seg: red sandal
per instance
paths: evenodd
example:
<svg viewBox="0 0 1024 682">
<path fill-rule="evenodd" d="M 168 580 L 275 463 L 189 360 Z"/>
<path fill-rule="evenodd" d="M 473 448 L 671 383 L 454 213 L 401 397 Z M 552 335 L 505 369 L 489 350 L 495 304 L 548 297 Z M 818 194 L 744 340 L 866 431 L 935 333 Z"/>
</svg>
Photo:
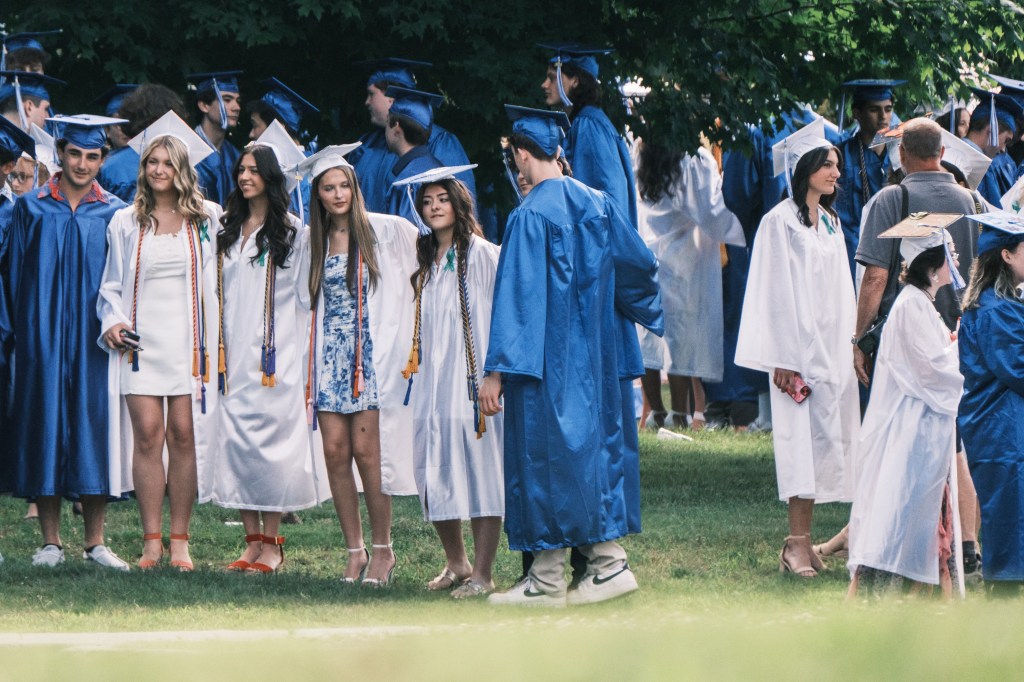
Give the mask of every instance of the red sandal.
<svg viewBox="0 0 1024 682">
<path fill-rule="evenodd" d="M 240 559 L 228 565 L 227 570 L 235 572 L 243 572 L 248 570 L 252 565 L 250 562 Z M 245 535 L 245 543 L 249 543 L 265 541 L 264 536 L 260 534 Z"/>
<path fill-rule="evenodd" d="M 281 559 L 280 563 L 275 568 L 260 562 L 252 563 L 246 572 L 250 573 L 271 574 L 276 572 L 281 569 L 285 562 L 285 558 L 283 546 L 286 539 L 284 536 L 273 536 L 263 535 L 262 540 L 264 544 L 274 545 L 278 547 L 280 553 Z"/>
</svg>

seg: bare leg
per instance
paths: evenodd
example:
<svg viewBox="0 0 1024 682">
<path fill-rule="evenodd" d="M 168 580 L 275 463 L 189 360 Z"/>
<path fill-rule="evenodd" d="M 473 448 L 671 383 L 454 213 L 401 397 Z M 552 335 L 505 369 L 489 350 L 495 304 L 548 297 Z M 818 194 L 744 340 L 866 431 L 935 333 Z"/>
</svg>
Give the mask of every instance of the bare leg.
<svg viewBox="0 0 1024 682">
<path fill-rule="evenodd" d="M 84 546 L 88 548 L 105 543 L 103 535 L 107 502 L 106 497 L 102 495 L 82 495 L 81 499 L 83 511 L 84 529 Z"/>
<path fill-rule="evenodd" d="M 980 520 L 979 503 L 964 451 L 960 450 L 957 454 L 958 498 L 958 505 L 961 523 L 962 542 L 977 542 Z"/>
<path fill-rule="evenodd" d="M 268 542 L 264 542 L 258 559 L 253 563 L 259 563 L 269 567 L 275 569 L 283 563 L 284 555 L 282 547 Z M 263 535 L 270 538 L 276 538 L 279 534 L 282 512 L 275 512 L 264 511 L 258 512 L 262 519 Z"/>
<path fill-rule="evenodd" d="M 457 519 L 452 520 L 434 521 L 433 524 L 441 541 L 446 556 L 447 568 L 455 574 L 459 580 L 469 577 L 473 572 L 473 568 L 468 560 L 462 534 L 462 522 Z"/>
<path fill-rule="evenodd" d="M 800 568 L 811 567 L 811 570 L 801 570 L 798 574 L 804 577 L 814 577 L 816 566 L 821 566 L 820 562 L 811 550 L 810 535 L 814 504 L 814 500 L 795 497 L 789 498 L 788 515 L 790 534 L 783 549 L 782 558 L 787 565 L 794 568 Z"/>
<path fill-rule="evenodd" d="M 61 509 L 61 498 L 57 496 L 48 496 L 44 497 L 39 497 L 36 502 L 38 507 L 40 525 L 43 538 L 43 544 L 61 545 L 60 531 Z"/>
<path fill-rule="evenodd" d="M 241 509 L 240 515 L 244 530 L 246 536 L 258 536 L 262 534 L 260 523 L 260 512 L 253 510 Z M 246 548 L 238 560 L 249 564 L 255 563 L 260 555 L 262 550 L 262 544 L 261 540 L 254 540 L 247 543 Z"/>
<path fill-rule="evenodd" d="M 364 495 L 372 533 L 372 559 L 366 578 L 383 581 L 396 563 L 396 559 L 391 546 L 392 505 L 390 497 L 381 491 L 381 462 L 379 428 L 379 410 L 367 410 L 351 415 L 351 435 L 352 451 L 363 485 Z"/>
<path fill-rule="evenodd" d="M 706 424 L 703 414 L 706 407 L 706 399 L 703 384 L 699 377 L 690 377 L 689 379 L 692 390 L 693 400 L 693 429 L 698 430 L 703 429 Z"/>
<path fill-rule="evenodd" d="M 132 470 L 136 496 L 144 534 L 162 534 L 162 512 L 165 493 L 165 474 L 162 456 L 165 438 L 164 423 L 164 398 L 155 396 L 127 395 L 126 401 L 132 424 L 134 443 Z M 145 540 L 140 561 L 153 562 L 159 561 L 163 553 L 162 539 Z"/>
<path fill-rule="evenodd" d="M 654 421 L 657 426 L 663 426 L 666 412 L 661 392 L 661 370 L 647 369 L 641 379 L 641 384 L 645 399 L 650 407 L 650 411 L 655 414 Z M 641 424 L 646 424 L 646 419 L 641 422 Z"/>
<path fill-rule="evenodd" d="M 363 534 L 359 508 L 359 498 L 352 466 L 352 451 L 350 435 L 351 425 L 351 416 L 327 412 L 320 412 L 318 418 L 324 449 L 325 460 L 333 501 L 347 547 L 351 550 L 358 549 L 364 546 Z M 368 562 L 368 553 L 349 552 L 347 565 L 344 574 L 344 578 L 357 579 Z"/>
<path fill-rule="evenodd" d="M 668 381 L 672 408 L 667 421 L 667 426 L 672 427 L 687 427 L 686 416 L 690 413 L 689 400 L 690 387 L 688 378 L 678 375 L 672 374 L 668 374 Z"/>
<path fill-rule="evenodd" d="M 170 531 L 171 535 L 188 536 L 191 516 L 197 493 L 197 470 L 194 433 L 192 414 L 191 395 L 168 396 L 168 412 L 166 437 L 169 456 L 167 476 L 167 486 L 170 505 Z M 170 543 L 170 557 L 172 561 L 191 562 L 188 540 L 171 538 Z"/>
<path fill-rule="evenodd" d="M 476 582 L 489 587 L 493 587 L 493 577 L 492 572 L 500 537 L 502 518 L 497 516 L 491 517 L 480 517 L 471 519 L 471 525 L 474 543 L 474 557 L 472 579 Z"/>
</svg>

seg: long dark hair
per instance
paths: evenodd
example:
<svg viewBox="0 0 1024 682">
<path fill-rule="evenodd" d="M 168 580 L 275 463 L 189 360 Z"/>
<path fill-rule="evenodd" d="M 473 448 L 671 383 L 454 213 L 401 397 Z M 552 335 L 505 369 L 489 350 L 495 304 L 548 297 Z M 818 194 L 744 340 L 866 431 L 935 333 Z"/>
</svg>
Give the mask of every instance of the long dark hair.
<svg viewBox="0 0 1024 682">
<path fill-rule="evenodd" d="M 442 186 L 448 194 L 454 212 L 453 243 L 455 247 L 458 272 L 460 278 L 466 274 L 466 263 L 469 246 L 473 235 L 482 236 L 482 231 L 475 217 L 473 198 L 466 186 L 457 179 L 450 178 L 421 186 L 417 192 L 415 205 L 422 216 L 423 198 L 427 188 L 436 185 Z M 431 276 L 433 264 L 437 256 L 438 240 L 432 231 L 429 235 L 419 237 L 416 244 L 418 265 L 418 270 L 411 276 L 410 281 L 415 294 L 419 287 L 425 286 Z"/>
<path fill-rule="evenodd" d="M 835 146 L 830 146 L 814 149 L 805 153 L 798 161 L 792 175 L 793 199 L 798 207 L 798 212 L 802 223 L 812 228 L 806 199 L 809 189 L 809 178 L 825 164 L 831 151 L 836 151 L 837 165 L 841 173 L 843 165 L 843 156 Z M 834 218 L 838 216 L 832 207 L 836 194 L 839 190 L 838 184 L 835 191 L 831 194 L 821 196 L 818 205 Z"/>
<path fill-rule="evenodd" d="M 680 163 L 683 156 L 681 152 L 671 150 L 659 145 L 643 141 L 640 146 L 639 161 L 636 174 L 640 198 L 654 204 L 668 194 L 671 187 L 678 180 L 681 170 Z"/>
<path fill-rule="evenodd" d="M 562 64 L 562 73 L 571 78 L 575 77 L 579 80 L 576 86 L 566 93 L 573 104 L 569 117 L 572 121 L 585 106 L 593 106 L 600 107 L 602 97 L 602 93 L 600 85 L 595 77 L 575 64 L 570 62 Z"/>
<path fill-rule="evenodd" d="M 249 204 L 238 188 L 238 176 L 242 161 L 250 154 L 264 183 L 269 206 L 264 227 L 255 234 L 257 253 L 250 261 L 254 262 L 269 251 L 274 265 L 283 269 L 290 254 L 297 230 L 291 223 L 288 216 L 290 203 L 283 173 L 272 148 L 262 145 L 254 145 L 243 151 L 233 168 L 234 186 L 225 203 L 225 211 L 221 219 L 222 228 L 217 236 L 217 253 L 225 253 L 240 237 L 242 226 L 250 214 Z"/>
</svg>

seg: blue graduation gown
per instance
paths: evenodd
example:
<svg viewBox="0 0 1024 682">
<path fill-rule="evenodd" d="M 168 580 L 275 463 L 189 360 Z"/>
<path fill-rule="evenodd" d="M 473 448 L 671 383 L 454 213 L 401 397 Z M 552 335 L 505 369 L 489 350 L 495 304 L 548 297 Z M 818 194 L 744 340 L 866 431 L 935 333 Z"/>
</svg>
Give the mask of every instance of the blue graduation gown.
<svg viewBox="0 0 1024 682">
<path fill-rule="evenodd" d="M 609 197 L 568 177 L 541 181 L 510 216 L 497 271 L 491 327 L 485 370 L 502 372 L 504 382 L 506 525 L 510 549 L 533 551 L 588 544 L 615 539 L 639 529 L 639 459 L 634 438 L 626 438 L 625 431 L 636 431 L 635 422 L 624 423 L 622 380 L 641 375 L 643 367 L 634 325 L 640 324 L 659 334 L 664 330 L 655 258 Z"/>
<path fill-rule="evenodd" d="M 362 145 L 346 157 L 355 168 L 368 212 L 387 213 L 386 196 L 390 187 L 389 178 L 398 157 L 387 148 L 383 128 L 378 128 L 360 138 Z M 441 166 L 453 166 L 466 165 L 470 163 L 464 149 L 456 136 L 435 123 L 432 127 L 427 147 L 436 159 L 441 161 Z M 475 199 L 476 195 L 475 179 L 472 171 L 467 171 L 456 176 L 467 186 Z"/>
<path fill-rule="evenodd" d="M 626 216 L 634 227 L 638 226 L 635 182 L 631 158 L 625 142 L 602 110 L 594 106 L 586 106 L 580 110 L 574 119 L 564 145 L 564 153 L 573 171 L 573 177 L 587 186 L 606 192 L 616 203 L 621 213 Z"/>
<path fill-rule="evenodd" d="M 140 159 L 139 155 L 132 147 L 125 146 L 109 154 L 105 160 L 97 177 L 99 184 L 107 191 L 113 194 L 126 203 L 131 203 L 134 199 L 136 193 Z"/>
<path fill-rule="evenodd" d="M 429 170 L 445 165 L 431 154 L 428 147 L 424 145 L 414 148 L 401 157 L 393 167 L 387 181 L 388 190 L 385 196 L 385 213 L 406 218 L 414 225 L 418 225 L 421 220 L 417 211 L 410 201 L 406 186 L 394 187 L 392 183 L 398 180 L 411 177 Z M 415 186 L 413 190 L 415 196 Z"/>
<path fill-rule="evenodd" d="M 964 394 L 960 404 L 958 420 L 972 476 L 981 506 L 983 542 L 984 580 L 1024 581 L 1024 303 L 998 298 L 992 289 L 982 292 L 978 308 L 964 312 L 959 333 L 960 368 L 964 378 Z"/>
<path fill-rule="evenodd" d="M 1011 189 L 1017 178 L 1017 166 L 1010 155 L 1004 152 L 994 157 L 991 164 L 978 186 L 978 192 L 990 203 L 994 206 L 1001 206 L 1001 197 Z"/>
<path fill-rule="evenodd" d="M 96 305 L 107 253 L 106 228 L 111 216 L 126 204 L 96 185 L 73 213 L 65 199 L 52 196 L 58 175 L 51 183 L 16 202 L 7 248 L 8 265 L 0 316 L 0 341 L 6 352 L 13 348 L 13 394 L 3 438 L 6 455 L 0 474 L 4 487 L 19 497 L 109 495 L 107 374 L 108 353 L 96 344 L 101 332 Z"/>
<path fill-rule="evenodd" d="M 865 178 L 867 183 L 867 199 L 871 197 L 888 184 L 888 175 L 891 169 L 888 154 L 879 155 L 865 145 L 863 149 L 864 165 L 864 178 L 861 173 L 861 151 L 859 134 L 854 134 L 838 146 L 843 158 L 842 172 L 837 184 L 836 196 L 833 206 L 839 217 L 844 234 L 852 277 L 856 271 L 855 256 L 859 242 L 860 224 L 863 208 L 866 203 L 863 192 Z"/>
<path fill-rule="evenodd" d="M 200 187 L 206 199 L 213 201 L 223 206 L 228 196 L 235 187 L 233 172 L 234 167 L 241 155 L 240 151 L 226 139 L 222 143 L 220 149 L 205 158 L 196 168 Z M 204 134 L 201 125 L 195 128 L 196 133 L 213 148 Z"/>
</svg>

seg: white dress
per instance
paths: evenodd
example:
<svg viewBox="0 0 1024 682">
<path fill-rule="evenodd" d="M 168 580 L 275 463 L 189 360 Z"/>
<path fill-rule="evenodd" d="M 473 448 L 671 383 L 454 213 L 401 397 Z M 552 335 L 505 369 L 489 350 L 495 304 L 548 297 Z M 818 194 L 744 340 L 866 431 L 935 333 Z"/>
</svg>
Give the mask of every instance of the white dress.
<svg viewBox="0 0 1024 682">
<path fill-rule="evenodd" d="M 223 326 L 227 373 L 226 392 L 221 396 L 219 408 L 219 445 L 211 483 L 213 500 L 218 506 L 263 511 L 289 511 L 313 507 L 330 498 L 322 455 L 313 448 L 306 429 L 305 388 L 309 320 L 308 297 L 309 250 L 308 229 L 289 216 L 297 231 L 286 268 L 277 268 L 274 301 L 276 360 L 275 387 L 263 386 L 261 364 L 263 346 L 268 255 L 250 262 L 257 254 L 256 231 L 243 243 L 241 236 L 223 257 Z"/>
<path fill-rule="evenodd" d="M 442 255 L 442 265 L 435 266 L 422 294 L 421 315 L 421 360 L 411 393 L 415 431 L 414 446 L 416 482 L 426 520 L 433 521 L 499 516 L 504 515 L 503 443 L 502 414 L 485 419 L 486 432 L 477 440 L 473 405 L 468 396 L 466 348 L 456 270 L 445 270 L 445 259 Z M 483 239 L 474 236 L 468 254 L 467 287 L 478 383 L 482 378 L 491 318 L 491 308 L 499 248 Z"/>
<path fill-rule="evenodd" d="M 658 202 L 638 201 L 638 218 L 640 234 L 659 261 L 659 276 L 665 320 L 665 332 L 663 340 L 639 327 L 645 368 L 662 369 L 679 376 L 696 376 L 710 382 L 720 382 L 724 373 L 722 286 L 720 245 L 724 243 L 737 246 L 746 246 L 741 224 L 725 205 L 717 162 L 706 149 L 701 148 L 696 156 L 685 155 L 681 161 L 679 178 Z M 669 363 L 665 367 L 664 356 L 667 348 Z"/>
<path fill-rule="evenodd" d="M 859 452 L 859 476 L 851 514 L 849 567 L 852 574 L 859 565 L 896 573 L 916 581 L 932 584 L 939 584 L 939 546 L 938 527 L 944 487 L 949 483 L 951 494 L 956 494 L 955 422 L 963 387 L 957 347 L 929 297 L 915 286 L 906 286 L 897 297 L 884 328 L 873 380 L 871 397 L 863 424 Z M 958 505 L 950 505 L 955 516 Z"/>
<path fill-rule="evenodd" d="M 777 367 L 799 372 L 813 393 L 800 404 L 776 388 L 770 392 L 773 418 L 773 435 L 779 499 L 812 498 L 817 502 L 851 501 L 854 486 L 853 465 L 860 423 L 859 400 L 850 339 L 856 327 L 856 305 L 843 234 L 838 221 L 821 211 L 817 230 L 801 224 L 794 200 L 786 199 L 764 216 L 755 237 L 738 338 L 735 364 L 772 374 Z"/>
<path fill-rule="evenodd" d="M 209 487 L 204 484 L 210 474 L 210 461 L 216 440 L 216 366 L 218 341 L 216 286 L 216 235 L 222 210 L 215 202 L 204 201 L 206 220 L 195 228 L 199 238 L 190 242 L 184 227 L 177 235 L 155 236 L 150 232 L 143 240 L 136 323 L 142 339 L 138 373 L 132 371 L 127 354 L 109 350 L 108 373 L 109 410 L 119 417 L 109 436 L 111 443 L 119 443 L 126 466 L 120 477 L 131 483 L 130 465 L 133 441 L 130 419 L 123 396 L 128 393 L 157 396 L 191 394 L 199 487 L 198 502 L 210 500 Z M 130 326 L 135 284 L 137 250 L 140 231 L 133 205 L 116 212 L 107 227 L 108 252 L 97 304 L 97 312 L 103 332 L 119 322 Z M 208 369 L 210 384 L 192 375 L 192 360 L 196 342 L 192 326 L 198 302 L 199 320 L 205 325 L 205 348 L 211 364 Z M 108 351 L 105 341 L 100 337 L 97 342 Z M 194 280 L 196 288 L 194 297 L 191 284 Z M 171 275 L 154 278 L 152 274 Z"/>
</svg>

